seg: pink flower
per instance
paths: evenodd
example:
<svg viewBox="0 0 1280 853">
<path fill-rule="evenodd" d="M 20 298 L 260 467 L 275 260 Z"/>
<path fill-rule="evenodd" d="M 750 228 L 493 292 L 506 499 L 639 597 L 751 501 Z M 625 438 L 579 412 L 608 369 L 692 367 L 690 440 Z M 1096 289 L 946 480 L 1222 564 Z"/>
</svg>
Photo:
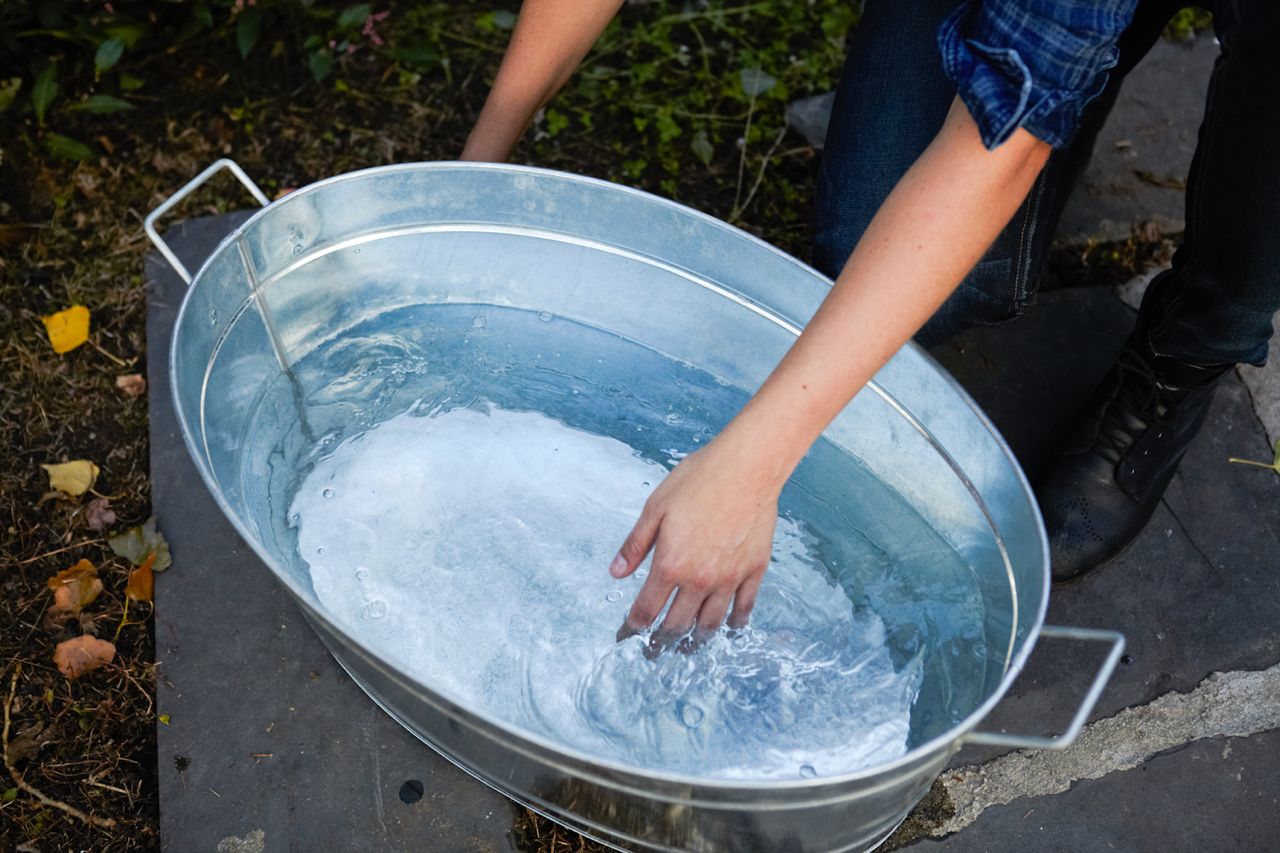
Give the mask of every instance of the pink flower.
<svg viewBox="0 0 1280 853">
<path fill-rule="evenodd" d="M 386 19 L 390 14 L 388 10 L 382 12 L 369 15 L 366 19 L 361 33 L 375 46 L 381 46 L 385 43 L 383 39 L 376 30 L 375 25 L 379 22 Z"/>
</svg>

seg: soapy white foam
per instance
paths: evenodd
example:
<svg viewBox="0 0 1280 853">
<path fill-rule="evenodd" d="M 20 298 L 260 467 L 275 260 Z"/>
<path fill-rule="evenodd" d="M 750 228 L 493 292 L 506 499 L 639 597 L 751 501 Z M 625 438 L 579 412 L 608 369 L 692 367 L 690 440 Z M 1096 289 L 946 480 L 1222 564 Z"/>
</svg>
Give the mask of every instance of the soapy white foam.
<svg viewBox="0 0 1280 853">
<path fill-rule="evenodd" d="M 475 407 L 432 414 L 412 409 L 344 442 L 310 471 L 293 499 L 290 514 L 319 599 L 330 614 L 363 642 L 424 683 L 465 705 L 594 756 L 646 768 L 720 778 L 778 779 L 833 775 L 886 762 L 906 752 L 910 712 L 922 678 L 918 657 L 895 672 L 879 617 L 851 603 L 817 562 L 802 524 L 780 517 L 771 565 L 748 629 L 721 632 L 693 654 L 670 652 L 649 660 L 643 635 L 616 643 L 616 633 L 649 565 L 621 582 L 610 577 L 606 567 L 666 470 L 618 440 L 574 429 L 543 414 Z"/>
</svg>

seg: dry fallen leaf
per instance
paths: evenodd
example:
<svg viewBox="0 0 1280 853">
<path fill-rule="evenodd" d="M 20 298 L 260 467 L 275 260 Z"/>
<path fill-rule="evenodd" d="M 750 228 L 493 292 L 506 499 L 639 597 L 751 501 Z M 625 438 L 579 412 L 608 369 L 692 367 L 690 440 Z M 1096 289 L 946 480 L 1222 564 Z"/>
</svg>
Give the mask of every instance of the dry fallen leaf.
<svg viewBox="0 0 1280 853">
<path fill-rule="evenodd" d="M 50 486 L 53 490 L 74 496 L 82 495 L 92 487 L 100 471 L 97 465 L 87 460 L 74 460 L 69 462 L 54 464 L 41 464 L 48 474 Z"/>
<path fill-rule="evenodd" d="M 114 553 L 128 560 L 135 566 L 141 566 L 150 556 L 154 555 L 152 570 L 159 573 L 173 564 L 168 544 L 163 535 L 156 530 L 156 520 L 153 515 L 144 525 L 132 528 L 118 535 L 109 538 L 108 543 Z"/>
<path fill-rule="evenodd" d="M 34 757 L 40 749 L 49 739 L 40 737 L 45 727 L 43 722 L 37 721 L 19 732 L 17 736 L 9 741 L 8 748 L 9 759 L 12 764 L 16 764 Z"/>
<path fill-rule="evenodd" d="M 58 643 L 53 654 L 54 665 L 69 679 L 75 679 L 112 661 L 115 655 L 116 649 L 112 643 L 91 636 L 81 636 Z"/>
<path fill-rule="evenodd" d="M 84 514 L 88 527 L 96 532 L 101 532 L 116 523 L 118 518 L 111 508 L 109 498 L 99 497 L 90 501 L 85 510 Z"/>
<path fill-rule="evenodd" d="M 48 580 L 47 586 L 55 592 L 55 602 L 61 594 L 68 607 L 78 610 L 92 602 L 102 591 L 102 584 L 97 578 L 95 565 L 86 559 L 82 559 L 74 565 L 56 574 Z"/>
<path fill-rule="evenodd" d="M 82 344 L 88 339 L 90 324 L 90 312 L 84 305 L 74 305 L 69 308 L 44 317 L 43 320 L 50 343 L 55 352 L 61 354 L 71 351 Z"/>
<path fill-rule="evenodd" d="M 152 568 L 156 558 L 156 553 L 152 552 L 142 564 L 130 573 L 125 592 L 128 599 L 135 601 L 153 602 L 154 576 Z"/>
<path fill-rule="evenodd" d="M 145 378 L 140 374 L 134 374 L 118 375 L 115 381 L 116 387 L 124 393 L 127 397 L 135 398 L 145 394 L 147 386 Z"/>
<path fill-rule="evenodd" d="M 47 628 L 56 628 L 75 616 L 86 606 L 98 597 L 103 590 L 103 584 L 96 576 L 96 568 L 90 561 L 82 559 L 72 566 L 60 572 L 48 580 L 47 585 L 54 593 L 54 604 L 47 610 L 44 625 Z"/>
</svg>

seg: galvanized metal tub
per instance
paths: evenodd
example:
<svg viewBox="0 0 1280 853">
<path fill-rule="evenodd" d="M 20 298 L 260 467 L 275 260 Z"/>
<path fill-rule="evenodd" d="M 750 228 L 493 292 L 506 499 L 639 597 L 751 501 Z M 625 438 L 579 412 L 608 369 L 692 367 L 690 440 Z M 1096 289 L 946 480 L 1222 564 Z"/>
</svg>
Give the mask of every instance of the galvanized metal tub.
<svg viewBox="0 0 1280 853">
<path fill-rule="evenodd" d="M 190 286 L 177 319 L 170 363 L 177 411 L 185 443 L 218 505 L 297 602 L 337 660 L 380 706 L 429 745 L 484 782 L 571 828 L 622 849 L 856 851 L 876 846 L 901 821 L 963 742 L 1061 749 L 1074 739 L 1119 658 L 1124 638 L 1113 632 L 1042 625 L 1050 586 L 1045 535 L 1031 491 L 1005 443 L 969 397 L 919 348 L 907 345 L 827 430 L 825 437 L 852 453 L 936 527 L 977 573 L 987 614 L 987 695 L 960 723 L 913 747 L 897 761 L 841 776 L 780 782 L 736 782 L 655 772 L 592 758 L 463 706 L 360 645 L 321 606 L 306 575 L 254 521 L 255 488 L 241 470 L 239 452 L 262 389 L 320 344 L 382 312 L 433 302 L 498 305 L 548 312 L 621 335 L 714 372 L 746 390 L 757 388 L 823 299 L 831 283 L 803 264 L 729 225 L 669 201 L 596 180 L 530 168 L 490 164 L 426 163 L 375 168 L 321 181 L 271 203 L 238 166 L 224 159 L 200 174 L 146 218 L 147 233 Z M 1055 739 L 978 733 L 976 727 L 1016 678 L 1038 636 L 1051 635 L 1109 643 L 1110 651 L 1067 730 Z M 193 277 L 154 229 L 156 220 L 221 169 L 230 169 L 265 207 L 223 241 Z"/>
</svg>

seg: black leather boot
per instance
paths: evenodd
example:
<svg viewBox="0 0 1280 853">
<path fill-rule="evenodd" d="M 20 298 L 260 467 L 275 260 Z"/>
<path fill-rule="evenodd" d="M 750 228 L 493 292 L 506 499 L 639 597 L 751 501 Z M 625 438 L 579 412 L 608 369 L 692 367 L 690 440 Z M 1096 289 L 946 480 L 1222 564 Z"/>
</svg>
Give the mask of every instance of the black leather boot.
<svg viewBox="0 0 1280 853">
<path fill-rule="evenodd" d="M 1118 557 L 1129 546 L 1153 514 L 1189 444 L 1202 427 L 1219 381 L 1232 365 L 1203 367 L 1152 353 L 1144 341 L 1145 335 L 1137 333 L 1120 353 L 1110 373 L 1095 392 L 1070 440 L 1055 456 L 1035 488 L 1048 533 L 1052 576 L 1055 581 L 1072 580 Z"/>
</svg>

